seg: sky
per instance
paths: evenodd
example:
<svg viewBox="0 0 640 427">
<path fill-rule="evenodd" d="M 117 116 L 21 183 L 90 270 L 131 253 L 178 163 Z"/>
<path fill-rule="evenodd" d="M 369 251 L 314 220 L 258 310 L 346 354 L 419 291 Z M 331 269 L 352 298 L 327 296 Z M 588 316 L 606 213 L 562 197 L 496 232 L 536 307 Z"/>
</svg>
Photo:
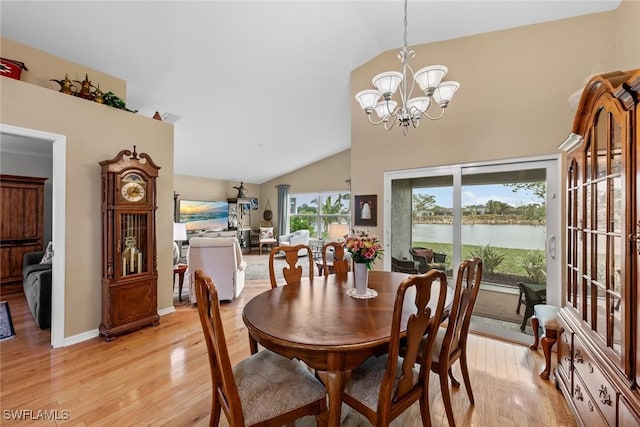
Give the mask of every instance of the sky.
<svg viewBox="0 0 640 427">
<path fill-rule="evenodd" d="M 475 205 L 484 205 L 490 200 L 499 201 L 515 207 L 518 206 L 541 202 L 530 190 L 520 190 L 515 194 L 510 187 L 500 184 L 490 184 L 488 185 L 475 185 L 471 186 L 467 185 L 462 187 L 462 206 Z M 453 196 L 452 187 L 433 187 L 431 188 L 423 188 L 414 190 L 418 194 L 430 194 L 435 196 L 437 205 L 442 207 L 453 208 Z"/>
</svg>

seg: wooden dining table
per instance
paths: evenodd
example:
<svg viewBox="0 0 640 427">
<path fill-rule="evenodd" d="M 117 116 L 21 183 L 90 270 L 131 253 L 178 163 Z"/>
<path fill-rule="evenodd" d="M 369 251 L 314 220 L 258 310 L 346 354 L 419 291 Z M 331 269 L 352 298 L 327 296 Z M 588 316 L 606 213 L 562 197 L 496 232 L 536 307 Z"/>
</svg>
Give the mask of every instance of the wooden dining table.
<svg viewBox="0 0 640 427">
<path fill-rule="evenodd" d="M 377 298 L 357 299 L 346 294 L 347 290 L 354 287 L 353 273 L 316 276 L 311 279 L 304 277 L 301 282 L 281 286 L 258 295 L 248 302 L 243 311 L 243 320 L 248 329 L 251 352 L 256 353 L 259 345 L 284 356 L 301 360 L 314 369 L 326 387 L 329 400 L 329 426 L 338 426 L 340 422 L 343 391 L 351 371 L 363 363 L 369 356 L 388 353 L 393 311 L 398 285 L 410 275 L 396 272 L 370 271 L 368 287 L 378 292 Z M 405 298 L 406 307 L 403 313 L 403 324 L 415 310 L 412 296 Z M 445 313 L 450 313 L 454 291 L 449 287 L 445 304 Z M 432 290 L 432 304 L 435 305 L 440 285 L 436 282 Z"/>
</svg>

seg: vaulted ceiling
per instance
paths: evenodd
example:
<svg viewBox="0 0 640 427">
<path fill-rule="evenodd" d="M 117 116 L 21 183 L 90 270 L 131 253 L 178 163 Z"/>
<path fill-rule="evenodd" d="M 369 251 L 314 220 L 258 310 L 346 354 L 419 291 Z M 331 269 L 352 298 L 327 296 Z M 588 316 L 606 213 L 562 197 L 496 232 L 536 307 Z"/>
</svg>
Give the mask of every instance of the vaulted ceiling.
<svg viewBox="0 0 640 427">
<path fill-rule="evenodd" d="M 3 36 L 115 76 L 127 81 L 126 105 L 150 117 L 157 111 L 175 120 L 175 173 L 258 184 L 350 148 L 351 71 L 384 51 L 402 47 L 402 1 L 129 1 L 4 1 L 0 3 L 0 31 Z M 408 3 L 408 44 L 415 45 L 614 9 L 620 0 L 584 1 L 472 1 L 416 1 Z"/>
</svg>

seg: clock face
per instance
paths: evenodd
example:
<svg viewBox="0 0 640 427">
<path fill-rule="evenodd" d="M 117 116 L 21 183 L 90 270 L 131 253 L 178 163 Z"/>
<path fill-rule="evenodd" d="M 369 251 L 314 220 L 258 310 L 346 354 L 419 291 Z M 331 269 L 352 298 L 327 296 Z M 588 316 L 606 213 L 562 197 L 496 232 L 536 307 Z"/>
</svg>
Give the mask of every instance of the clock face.
<svg viewBox="0 0 640 427">
<path fill-rule="evenodd" d="M 138 182 L 128 182 L 122 186 L 121 190 L 121 194 L 124 199 L 131 202 L 137 202 L 143 200 L 145 195 L 145 190 L 143 185 Z"/>
</svg>

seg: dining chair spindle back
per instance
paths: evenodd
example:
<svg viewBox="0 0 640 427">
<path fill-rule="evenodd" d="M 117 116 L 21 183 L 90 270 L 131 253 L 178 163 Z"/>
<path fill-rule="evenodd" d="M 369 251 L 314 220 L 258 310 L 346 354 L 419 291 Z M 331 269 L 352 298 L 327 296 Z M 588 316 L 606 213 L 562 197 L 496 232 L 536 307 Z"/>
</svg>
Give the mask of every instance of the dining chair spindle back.
<svg viewBox="0 0 640 427">
<path fill-rule="evenodd" d="M 303 274 L 303 269 L 301 265 L 297 265 L 300 256 L 299 251 L 307 251 L 307 255 L 309 266 L 308 270 L 309 278 L 312 279 L 314 270 L 314 261 L 311 246 L 302 244 L 291 246 L 287 245 L 283 246 L 277 246 L 272 249 L 269 256 L 269 271 L 271 287 L 275 289 L 278 285 L 275 268 L 275 255 L 284 252 L 285 260 L 287 264 L 282 271 L 284 278 L 286 284 L 297 282 L 300 282 Z"/>
<path fill-rule="evenodd" d="M 217 289 L 210 277 L 199 269 L 194 273 L 195 279 L 198 311 L 208 352 L 212 386 L 212 397 L 209 426 L 218 426 L 222 409 L 230 426 L 268 426 L 288 424 L 305 415 L 315 415 L 318 425 L 326 426 L 328 421 L 325 387 L 300 363 L 267 350 L 260 351 L 232 367 L 223 328 Z"/>
<path fill-rule="evenodd" d="M 453 305 L 446 329 L 441 327 L 437 332 L 431 364 L 431 371 L 439 375 L 442 397 L 449 424 L 454 427 L 455 423 L 447 376 L 449 376 L 454 387 L 459 387 L 460 383 L 455 378 L 452 373 L 451 368 L 456 361 L 460 359 L 460 366 L 467 393 L 471 404 L 475 404 L 469 376 L 466 351 L 467 340 L 471 317 L 480 287 L 483 269 L 482 260 L 478 257 L 462 261 L 459 266 L 455 283 Z"/>
<path fill-rule="evenodd" d="M 333 260 L 331 261 L 334 274 L 346 274 L 349 270 L 349 259 L 345 258 L 345 242 L 328 242 L 323 245 L 322 252 L 323 271 L 326 277 L 330 272 L 330 264 L 328 263 L 327 254 L 332 247 Z"/>
<path fill-rule="evenodd" d="M 447 291 L 447 281 L 444 272 L 434 269 L 425 274 L 411 276 L 403 280 L 398 287 L 394 307 L 391 329 L 391 335 L 388 354 L 381 356 L 371 356 L 359 367 L 352 371 L 350 379 L 345 388 L 344 402 L 365 416 L 373 425 L 386 426 L 414 403 L 419 400 L 423 426 L 431 426 L 429 403 L 429 369 L 434 341 L 443 314 Z M 412 303 L 413 312 L 408 318 L 403 318 L 403 309 Z M 438 282 L 439 289 L 437 293 L 431 293 L 434 282 Z M 401 336 L 406 325 L 406 338 L 401 340 Z M 399 355 L 402 347 L 403 356 Z M 420 367 L 418 372 L 416 366 Z"/>
</svg>

